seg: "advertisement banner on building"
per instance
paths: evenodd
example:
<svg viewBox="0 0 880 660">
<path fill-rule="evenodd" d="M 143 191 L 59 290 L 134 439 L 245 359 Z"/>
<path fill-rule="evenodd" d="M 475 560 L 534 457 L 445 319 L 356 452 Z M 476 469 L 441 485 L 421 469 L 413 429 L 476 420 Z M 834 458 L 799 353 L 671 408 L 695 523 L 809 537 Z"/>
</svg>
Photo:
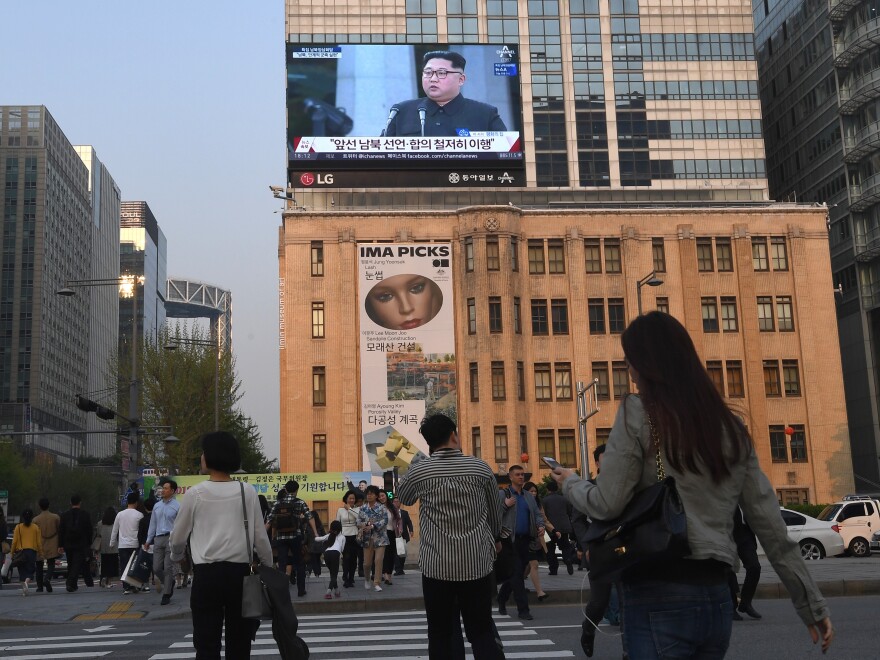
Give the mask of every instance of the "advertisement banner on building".
<svg viewBox="0 0 880 660">
<path fill-rule="evenodd" d="M 421 419 L 439 411 L 457 420 L 454 313 L 452 273 L 452 245 L 447 243 L 391 244 L 362 243 L 358 245 L 359 283 L 361 407 L 364 448 L 363 470 L 377 476 L 396 468 L 401 476 L 416 462 L 428 455 L 428 446 L 418 431 Z"/>
<path fill-rule="evenodd" d="M 264 495 L 270 503 L 274 502 L 278 491 L 290 480 L 296 481 L 299 485 L 298 497 L 305 501 L 342 501 L 343 496 L 349 489 L 349 484 L 359 488 L 361 482 L 370 483 L 370 474 L 366 472 L 323 472 L 317 473 L 232 474 L 232 479 L 252 486 L 258 494 Z M 181 500 L 189 488 L 208 479 L 208 475 L 180 475 L 171 477 L 178 485 L 176 499 Z M 161 477 L 154 475 L 144 475 L 144 493 L 154 492 Z"/>
</svg>

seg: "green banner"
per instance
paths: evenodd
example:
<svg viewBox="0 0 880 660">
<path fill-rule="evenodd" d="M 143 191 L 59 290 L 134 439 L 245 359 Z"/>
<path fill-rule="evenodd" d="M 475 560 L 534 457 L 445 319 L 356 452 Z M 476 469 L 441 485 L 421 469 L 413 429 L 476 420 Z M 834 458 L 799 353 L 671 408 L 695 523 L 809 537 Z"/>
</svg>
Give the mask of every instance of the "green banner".
<svg viewBox="0 0 880 660">
<path fill-rule="evenodd" d="M 290 479 L 299 483 L 298 497 L 306 501 L 341 500 L 347 490 L 349 480 L 356 488 L 361 480 L 370 483 L 370 472 L 323 472 L 321 473 L 283 473 L 261 474 L 233 474 L 233 479 L 253 486 L 257 494 L 263 494 L 271 503 L 275 501 L 278 492 Z M 180 501 L 189 488 L 208 479 L 208 475 L 180 475 L 171 478 L 178 484 L 176 498 Z M 161 477 L 155 476 L 144 476 L 144 494 L 153 491 Z"/>
</svg>

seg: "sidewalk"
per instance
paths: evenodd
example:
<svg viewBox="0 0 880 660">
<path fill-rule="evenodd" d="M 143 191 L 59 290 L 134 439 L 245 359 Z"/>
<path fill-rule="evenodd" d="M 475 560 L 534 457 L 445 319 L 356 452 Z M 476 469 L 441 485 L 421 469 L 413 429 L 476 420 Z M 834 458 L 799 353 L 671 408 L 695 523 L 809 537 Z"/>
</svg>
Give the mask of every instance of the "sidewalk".
<svg viewBox="0 0 880 660">
<path fill-rule="evenodd" d="M 54 593 L 36 593 L 32 587 L 27 597 L 21 597 L 18 584 L 15 580 L 0 590 L 0 626 L 45 624 L 75 621 L 94 628 L 122 621 L 147 621 L 190 617 L 188 589 L 176 590 L 169 606 L 159 606 L 160 597 L 156 591 L 123 597 L 120 586 L 109 589 L 80 587 L 76 593 L 66 593 L 63 581 L 54 581 Z M 381 593 L 365 590 L 360 578 L 354 588 L 342 589 L 342 598 L 329 600 L 324 599 L 329 578 L 326 568 L 320 577 L 307 577 L 307 596 L 299 598 L 291 588 L 293 602 L 298 614 L 304 614 L 396 611 L 422 608 L 421 573 L 415 568 L 406 567 L 406 575 L 393 577 L 393 586 L 384 585 Z M 880 594 L 880 553 L 868 558 L 833 558 L 806 563 L 826 597 L 873 595 Z M 586 571 L 576 571 L 570 577 L 562 564 L 560 574 L 553 576 L 547 575 L 547 567 L 544 563 L 540 567 L 540 578 L 543 589 L 551 596 L 539 605 L 532 584 L 527 581 L 531 603 L 538 617 L 541 605 L 584 604 L 589 600 L 589 584 Z M 789 598 L 776 573 L 765 559 L 761 557 L 762 573 L 756 598 Z M 742 571 L 739 576 L 741 582 L 744 575 Z"/>
</svg>

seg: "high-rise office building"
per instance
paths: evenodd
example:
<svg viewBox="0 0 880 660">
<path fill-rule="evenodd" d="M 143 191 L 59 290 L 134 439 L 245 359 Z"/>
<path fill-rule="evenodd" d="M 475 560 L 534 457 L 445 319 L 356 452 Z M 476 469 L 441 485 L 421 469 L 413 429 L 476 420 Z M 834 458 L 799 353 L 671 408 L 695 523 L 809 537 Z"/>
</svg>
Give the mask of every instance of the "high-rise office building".
<svg viewBox="0 0 880 660">
<path fill-rule="evenodd" d="M 826 204 L 829 208 L 829 235 L 838 324 L 856 487 L 861 492 L 880 490 L 880 317 L 880 107 L 880 92 L 876 83 L 880 24 L 877 3 L 866 0 L 785 0 L 777 3 L 755 1 L 756 45 L 764 119 L 770 193 L 772 198 Z"/>
<path fill-rule="evenodd" d="M 89 279 L 116 279 L 119 275 L 120 190 L 105 165 L 99 160 L 93 146 L 75 146 L 76 151 L 88 169 L 91 201 L 91 230 L 90 245 L 91 251 Z M 118 348 L 119 318 L 119 292 L 116 286 L 95 286 L 81 290 L 80 295 L 89 297 L 89 350 L 87 395 L 112 409 L 116 409 L 117 378 L 113 374 Z M 101 458 L 116 454 L 117 440 L 114 434 L 103 433 L 88 435 L 86 450 L 87 455 Z M 94 415 L 86 415 L 87 430 L 107 430 L 107 424 Z"/>
<path fill-rule="evenodd" d="M 71 280 L 85 280 L 91 276 L 93 225 L 89 170 L 45 106 L 0 106 L 0 165 L 5 186 L 0 191 L 3 201 L 3 221 L 0 253 L 0 429 L 21 432 L 81 430 L 86 426 L 85 414 L 75 407 L 75 395 L 89 389 L 90 341 L 90 296 L 59 297 L 56 292 Z M 30 451 L 68 457 L 86 454 L 84 436 L 34 435 L 24 439 Z"/>
<path fill-rule="evenodd" d="M 519 462 L 538 476 L 541 455 L 556 454 L 566 465 L 581 465 L 574 383 L 595 383 L 601 410 L 588 424 L 587 448 L 605 441 L 620 399 L 631 389 L 617 335 L 642 308 L 667 310 L 687 325 L 716 385 L 748 419 L 762 460 L 782 502 L 824 501 L 852 489 L 852 477 L 837 346 L 819 355 L 809 347 L 819 322 L 834 315 L 823 210 L 769 203 L 750 5 L 742 1 L 716 5 L 628 0 L 407 0 L 340 4 L 287 0 L 288 152 L 287 208 L 280 234 L 281 468 L 285 471 L 403 472 L 426 452 L 416 428 L 423 414 L 442 410 L 455 416 L 467 451 L 484 457 L 502 480 L 509 466 Z M 392 301 L 426 295 L 432 302 L 398 322 L 381 310 Z M 826 416 L 812 415 L 823 392 Z"/>
<path fill-rule="evenodd" d="M 165 303 L 167 272 L 167 244 L 165 236 L 147 203 L 142 201 L 122 201 L 121 206 L 120 254 L 120 273 L 144 278 L 143 285 L 136 286 L 137 304 L 137 335 L 140 341 L 154 341 L 166 321 Z M 132 337 L 132 316 L 134 311 L 131 299 L 119 299 L 119 344 L 120 356 L 130 355 L 129 347 Z"/>
</svg>

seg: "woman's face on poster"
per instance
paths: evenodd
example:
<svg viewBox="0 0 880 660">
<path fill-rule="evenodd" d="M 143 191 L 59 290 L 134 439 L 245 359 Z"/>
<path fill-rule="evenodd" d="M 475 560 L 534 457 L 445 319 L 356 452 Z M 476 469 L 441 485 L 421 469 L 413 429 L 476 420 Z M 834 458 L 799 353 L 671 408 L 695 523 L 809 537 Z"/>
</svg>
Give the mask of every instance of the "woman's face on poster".
<svg viewBox="0 0 880 660">
<path fill-rule="evenodd" d="M 410 330 L 426 324 L 436 316 L 443 304 L 443 296 L 438 285 L 428 277 L 414 274 L 402 274 L 387 278 L 378 283 L 369 291 L 365 303 L 365 307 L 369 317 L 376 323 L 385 328 L 395 330 Z"/>
</svg>

